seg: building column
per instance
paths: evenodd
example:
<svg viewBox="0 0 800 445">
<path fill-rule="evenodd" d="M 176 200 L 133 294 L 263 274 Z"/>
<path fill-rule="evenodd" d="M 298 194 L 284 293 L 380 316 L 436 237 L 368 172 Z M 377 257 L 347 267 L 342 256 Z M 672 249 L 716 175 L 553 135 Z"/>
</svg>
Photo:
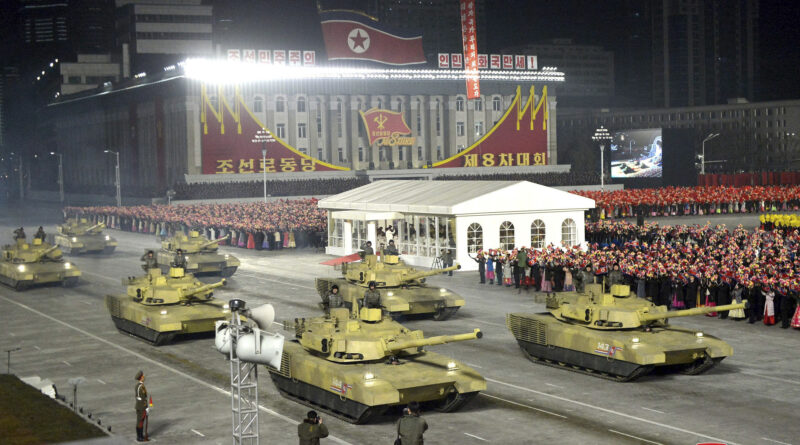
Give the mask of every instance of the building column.
<svg viewBox="0 0 800 445">
<path fill-rule="evenodd" d="M 350 254 L 354 252 L 352 245 L 352 220 L 344 220 L 342 225 L 343 229 L 343 254 L 346 255 Z"/>
</svg>

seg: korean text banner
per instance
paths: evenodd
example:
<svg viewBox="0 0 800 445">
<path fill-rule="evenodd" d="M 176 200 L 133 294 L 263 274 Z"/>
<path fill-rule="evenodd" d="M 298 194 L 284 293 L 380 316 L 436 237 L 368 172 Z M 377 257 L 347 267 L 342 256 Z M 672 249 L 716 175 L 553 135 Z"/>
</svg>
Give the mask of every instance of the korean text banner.
<svg viewBox="0 0 800 445">
<path fill-rule="evenodd" d="M 476 99 L 480 97 L 480 93 L 479 80 L 477 75 L 478 71 L 478 59 L 476 33 L 476 13 L 474 0 L 461 0 L 460 5 L 460 11 L 462 35 L 462 42 L 464 57 L 464 67 L 467 73 L 467 78 L 466 83 L 468 99 Z"/>
<path fill-rule="evenodd" d="M 302 153 L 277 137 L 275 133 L 264 127 L 246 106 L 242 97 L 237 90 L 230 102 L 226 98 L 223 91 L 219 90 L 217 104 L 212 104 L 208 96 L 205 85 L 201 93 L 202 106 L 201 111 L 202 139 L 202 174 L 262 173 L 301 172 L 348 170 L 348 168 L 330 164 Z M 266 148 L 266 158 L 262 160 L 262 148 Z"/>
<path fill-rule="evenodd" d="M 548 141 L 547 128 L 549 113 L 547 103 L 547 87 L 543 86 L 538 103 L 535 97 L 535 87 L 531 87 L 526 101 L 522 102 L 521 88 L 517 87 L 517 92 L 510 106 L 499 121 L 482 137 L 471 146 L 449 158 L 433 164 L 433 168 L 458 167 L 485 167 L 543 165 L 547 164 L 547 149 Z"/>
</svg>

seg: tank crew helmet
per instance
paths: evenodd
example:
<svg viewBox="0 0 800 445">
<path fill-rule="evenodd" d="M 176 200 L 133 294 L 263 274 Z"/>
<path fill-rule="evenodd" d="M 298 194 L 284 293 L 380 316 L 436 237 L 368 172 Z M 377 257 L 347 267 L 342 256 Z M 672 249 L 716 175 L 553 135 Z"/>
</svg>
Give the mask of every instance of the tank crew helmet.
<svg viewBox="0 0 800 445">
<path fill-rule="evenodd" d="M 376 287 L 376 283 L 375 281 L 371 281 L 368 283 L 368 287 L 371 288 L 372 288 Z"/>
<path fill-rule="evenodd" d="M 331 287 L 331 291 L 336 290 L 338 291 L 339 289 L 338 285 L 335 285 L 335 284 Z"/>
</svg>

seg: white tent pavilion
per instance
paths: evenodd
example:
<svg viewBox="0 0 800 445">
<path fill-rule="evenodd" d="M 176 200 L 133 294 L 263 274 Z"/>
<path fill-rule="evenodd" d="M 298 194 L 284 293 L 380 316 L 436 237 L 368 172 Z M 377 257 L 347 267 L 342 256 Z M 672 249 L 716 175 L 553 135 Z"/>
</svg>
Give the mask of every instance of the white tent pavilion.
<svg viewBox="0 0 800 445">
<path fill-rule="evenodd" d="M 405 261 L 413 265 L 430 267 L 448 248 L 463 270 L 477 270 L 477 264 L 469 259 L 478 251 L 499 248 L 509 250 L 522 246 L 540 249 L 552 244 L 559 246 L 585 246 L 584 211 L 595 207 L 594 200 L 526 181 L 449 181 L 381 180 L 319 201 L 318 206 L 328 211 L 328 245 L 326 252 L 333 255 L 347 255 L 359 251 L 366 241 L 371 241 L 376 251 L 393 238 Z"/>
</svg>

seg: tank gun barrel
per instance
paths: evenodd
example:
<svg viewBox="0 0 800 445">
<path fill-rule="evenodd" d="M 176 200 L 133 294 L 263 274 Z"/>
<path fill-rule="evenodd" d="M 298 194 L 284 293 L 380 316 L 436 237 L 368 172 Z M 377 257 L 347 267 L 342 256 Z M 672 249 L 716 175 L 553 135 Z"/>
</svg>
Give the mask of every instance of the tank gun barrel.
<svg viewBox="0 0 800 445">
<path fill-rule="evenodd" d="M 471 340 L 476 339 L 480 339 L 483 335 L 480 329 L 476 329 L 471 333 L 451 335 L 445 335 L 426 338 L 394 342 L 387 343 L 387 351 L 398 351 L 411 348 L 426 346 L 436 345 L 454 342 Z"/>
<path fill-rule="evenodd" d="M 214 283 L 207 284 L 192 290 L 188 290 L 183 293 L 184 297 L 192 297 L 206 292 L 226 285 L 227 281 L 226 279 L 222 279 L 221 281 Z"/>
<path fill-rule="evenodd" d="M 670 318 L 690 316 L 701 315 L 719 311 L 726 311 L 738 309 L 746 309 L 749 305 L 748 300 L 744 300 L 740 303 L 734 303 L 726 305 L 714 306 L 709 306 L 699 307 L 681 310 L 658 313 L 640 314 L 640 321 L 643 322 L 652 321 Z"/>
<path fill-rule="evenodd" d="M 435 269 L 428 271 L 422 271 L 406 275 L 403 279 L 405 281 L 412 281 L 436 275 L 447 272 L 458 270 L 462 267 L 459 263 L 454 265 L 446 268 L 439 269 Z"/>
<path fill-rule="evenodd" d="M 224 237 L 216 239 L 210 240 L 199 245 L 199 248 L 202 249 L 206 248 L 212 245 L 225 240 L 229 239 L 231 235 L 227 233 Z"/>
<path fill-rule="evenodd" d="M 42 251 L 37 253 L 35 256 L 35 260 L 37 260 L 37 261 L 42 258 L 51 253 L 57 249 L 58 249 L 58 245 L 54 245 Z"/>
<path fill-rule="evenodd" d="M 105 226 L 105 224 L 101 222 L 91 226 L 85 229 L 85 232 L 89 232 L 95 229 L 100 228 L 104 228 Z"/>
</svg>

